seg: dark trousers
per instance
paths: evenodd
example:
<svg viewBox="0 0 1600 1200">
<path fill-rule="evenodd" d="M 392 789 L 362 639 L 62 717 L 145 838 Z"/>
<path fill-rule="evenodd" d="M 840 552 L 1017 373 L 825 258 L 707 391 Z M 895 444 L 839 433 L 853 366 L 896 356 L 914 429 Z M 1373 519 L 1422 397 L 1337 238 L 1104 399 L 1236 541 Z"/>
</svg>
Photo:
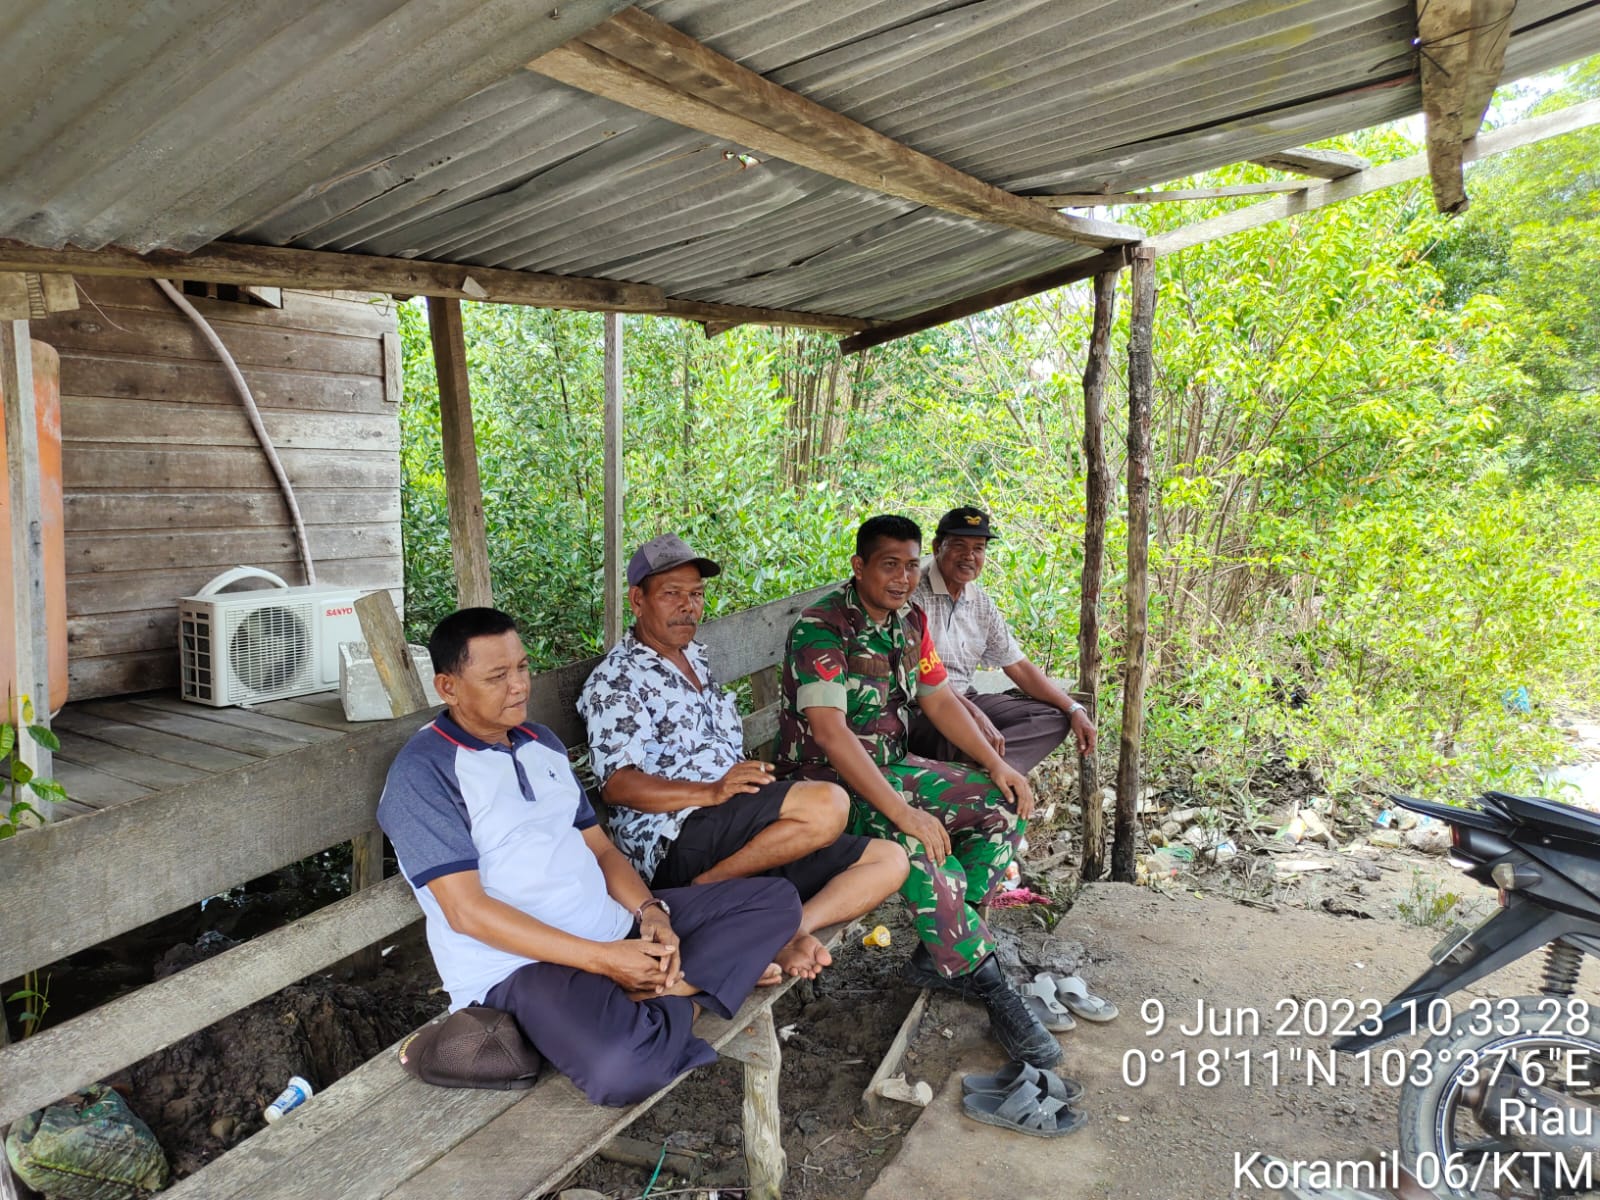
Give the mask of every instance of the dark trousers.
<svg viewBox="0 0 1600 1200">
<path fill-rule="evenodd" d="M 986 714 L 1005 739 L 1004 760 L 1025 776 L 1068 738 L 1071 723 L 1067 716 L 1053 706 L 1027 697 L 1013 689 L 1003 693 L 981 695 L 969 690 L 967 697 Z M 940 761 L 972 761 L 940 733 L 918 707 L 912 717 L 908 731 L 908 747 L 912 754 Z"/>
<path fill-rule="evenodd" d="M 512 1013 L 531 1044 L 595 1103 L 620 1106 L 642 1101 L 692 1068 L 716 1061 L 716 1051 L 692 1031 L 695 1002 L 725 1018 L 734 1015 L 777 952 L 794 934 L 800 922 L 800 900 L 792 884 L 780 879 L 754 878 L 655 892 L 671 906 L 671 924 L 679 937 L 684 978 L 702 990 L 694 998 L 671 996 L 634 1002 L 608 977 L 553 963 L 531 963 L 520 968 L 490 990 L 484 1004 Z"/>
</svg>

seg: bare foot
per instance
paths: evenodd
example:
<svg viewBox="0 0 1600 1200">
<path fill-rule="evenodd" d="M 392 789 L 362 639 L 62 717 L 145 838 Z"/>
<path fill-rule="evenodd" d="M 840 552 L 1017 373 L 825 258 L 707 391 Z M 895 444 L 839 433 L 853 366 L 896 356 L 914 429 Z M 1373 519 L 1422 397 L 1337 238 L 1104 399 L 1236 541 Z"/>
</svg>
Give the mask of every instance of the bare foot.
<svg viewBox="0 0 1600 1200">
<path fill-rule="evenodd" d="M 777 963 L 788 975 L 812 979 L 833 962 L 831 955 L 818 939 L 808 933 L 800 932 L 778 952 Z"/>
<path fill-rule="evenodd" d="M 769 964 L 757 981 L 757 986 L 764 987 L 773 986 L 781 982 L 783 978 L 783 969 L 775 962 Z"/>
</svg>

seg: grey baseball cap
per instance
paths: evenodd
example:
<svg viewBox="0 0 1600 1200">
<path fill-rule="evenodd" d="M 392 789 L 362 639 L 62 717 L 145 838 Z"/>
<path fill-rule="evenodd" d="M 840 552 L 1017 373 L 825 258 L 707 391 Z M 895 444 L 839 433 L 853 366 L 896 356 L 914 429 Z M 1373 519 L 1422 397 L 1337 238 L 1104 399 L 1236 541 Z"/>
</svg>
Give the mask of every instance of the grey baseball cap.
<svg viewBox="0 0 1600 1200">
<path fill-rule="evenodd" d="M 638 586 L 649 576 L 686 564 L 693 564 L 698 568 L 702 577 L 712 577 L 721 574 L 721 567 L 715 562 L 698 555 L 678 535 L 669 533 L 660 535 L 640 546 L 629 561 L 626 580 L 630 586 Z"/>
</svg>

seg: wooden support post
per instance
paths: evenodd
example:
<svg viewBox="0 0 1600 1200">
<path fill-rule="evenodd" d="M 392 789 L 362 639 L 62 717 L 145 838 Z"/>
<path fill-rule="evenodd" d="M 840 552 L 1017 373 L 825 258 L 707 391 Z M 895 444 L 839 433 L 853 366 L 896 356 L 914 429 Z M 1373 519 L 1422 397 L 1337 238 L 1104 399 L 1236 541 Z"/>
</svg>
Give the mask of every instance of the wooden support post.
<svg viewBox="0 0 1600 1200">
<path fill-rule="evenodd" d="M 384 861 L 384 836 L 381 829 L 375 826 L 369 831 L 351 840 L 350 895 L 355 894 L 382 882 Z M 369 977 L 378 973 L 382 963 L 382 947 L 376 942 L 352 954 L 345 960 L 345 964 L 359 976 Z"/>
<path fill-rule="evenodd" d="M 492 606 L 493 602 L 480 478 L 473 425 L 462 314 L 459 299 L 430 297 L 428 301 L 429 322 L 440 397 L 440 412 L 451 541 L 459 607 Z"/>
<path fill-rule="evenodd" d="M 29 323 L 22 320 L 0 322 L 0 419 L 5 430 L 11 538 L 12 579 L 0 584 L 12 588 L 13 629 L 0 631 L 0 637 L 13 638 L 15 670 L 0 683 L 7 694 L 35 696 L 38 718 L 49 724 L 48 646 L 44 639 L 45 612 L 40 474 Z M 17 757 L 41 776 L 50 775 L 50 752 L 23 734 L 18 738 Z M 15 1200 L 21 1193 L 5 1155 L 0 1153 L 0 1200 Z M 0 1047 L 10 1043 L 8 1018 L 0 1004 Z M 46 821 L 52 816 L 49 803 L 32 796 L 31 801 Z M 20 716 L 15 709 L 6 715 L 8 720 Z M 0 1125 L 0 1139 L 7 1130 Z"/>
<path fill-rule="evenodd" d="M 1095 276 L 1093 321 L 1083 379 L 1084 397 L 1083 446 L 1086 476 L 1086 513 L 1080 595 L 1077 696 L 1098 726 L 1098 699 L 1101 670 L 1099 604 L 1102 581 L 1109 477 L 1104 446 L 1104 396 L 1118 272 L 1113 270 Z M 1104 817 L 1095 755 L 1080 755 L 1078 776 L 1082 818 L 1081 878 L 1086 881 L 1097 881 L 1105 871 Z"/>
<path fill-rule="evenodd" d="M 864 1090 L 862 1096 L 863 1103 L 870 1116 L 875 1120 L 881 1119 L 884 1109 L 878 1087 L 885 1080 L 900 1073 L 911 1040 L 915 1037 L 927 1007 L 931 990 L 923 987 L 903 1020 L 891 1045 Z"/>
<path fill-rule="evenodd" d="M 1129 398 L 1127 479 L 1128 533 L 1127 618 L 1123 710 L 1118 766 L 1111 877 L 1118 882 L 1135 881 L 1134 831 L 1140 785 L 1140 755 L 1143 729 L 1147 652 L 1148 588 L 1148 542 L 1150 526 L 1151 456 L 1150 442 L 1153 383 L 1153 321 L 1155 301 L 1154 252 L 1143 246 L 1132 255 L 1132 301 L 1129 343 Z"/>
<path fill-rule="evenodd" d="M 14 665 L 12 677 L 0 682 L 0 696 L 31 697 L 35 723 L 48 726 L 51 705 L 44 568 L 42 495 L 37 418 L 29 324 L 26 320 L 0 321 L 0 391 L 6 448 L 12 578 L 0 585 L 12 587 L 13 629 L 0 631 L 0 637 L 13 639 Z M 51 752 L 23 732 L 19 702 L 6 717 L 19 723 L 16 756 L 42 778 L 51 775 Z M 29 801 L 44 820 L 52 818 L 51 804 L 28 793 Z"/>
<path fill-rule="evenodd" d="M 612 312 L 604 315 L 604 572 L 604 645 L 608 650 L 621 639 L 626 608 L 626 592 L 623 576 L 623 521 L 625 480 L 623 456 L 623 346 L 620 314 Z"/>
<path fill-rule="evenodd" d="M 1475 138 L 1490 99 L 1502 75 L 1515 0 L 1416 0 L 1420 87 L 1432 189 L 1437 209 L 1444 213 L 1459 213 L 1468 207 L 1463 174 L 1464 144 Z"/>
<path fill-rule="evenodd" d="M 426 693 L 418 675 L 393 598 L 386 589 L 360 596 L 353 606 L 375 668 L 389 700 L 392 716 L 399 718 L 429 706 Z"/>
<path fill-rule="evenodd" d="M 782 1147 L 778 1087 L 781 1053 L 769 1005 L 760 1009 L 752 1022 L 721 1049 L 721 1054 L 744 1063 L 744 1095 L 743 1114 L 745 1153 L 749 1186 L 747 1200 L 779 1200 L 786 1171 L 786 1155 Z"/>
</svg>

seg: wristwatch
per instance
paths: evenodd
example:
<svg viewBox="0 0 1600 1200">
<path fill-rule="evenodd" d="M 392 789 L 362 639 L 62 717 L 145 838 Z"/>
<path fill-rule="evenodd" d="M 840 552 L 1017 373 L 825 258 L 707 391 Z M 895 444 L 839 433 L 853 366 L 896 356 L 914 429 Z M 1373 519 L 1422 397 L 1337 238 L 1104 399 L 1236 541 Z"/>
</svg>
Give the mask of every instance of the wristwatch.
<svg viewBox="0 0 1600 1200">
<path fill-rule="evenodd" d="M 1072 706 L 1068 709 L 1066 714 L 1069 720 L 1079 712 L 1087 711 L 1086 706 L 1074 699 L 1072 702 Z"/>
<path fill-rule="evenodd" d="M 645 909 L 654 906 L 659 907 L 665 915 L 671 916 L 671 909 L 667 902 L 659 897 L 652 897 L 641 903 L 633 912 L 632 915 L 635 921 L 642 921 L 642 915 Z"/>
</svg>

